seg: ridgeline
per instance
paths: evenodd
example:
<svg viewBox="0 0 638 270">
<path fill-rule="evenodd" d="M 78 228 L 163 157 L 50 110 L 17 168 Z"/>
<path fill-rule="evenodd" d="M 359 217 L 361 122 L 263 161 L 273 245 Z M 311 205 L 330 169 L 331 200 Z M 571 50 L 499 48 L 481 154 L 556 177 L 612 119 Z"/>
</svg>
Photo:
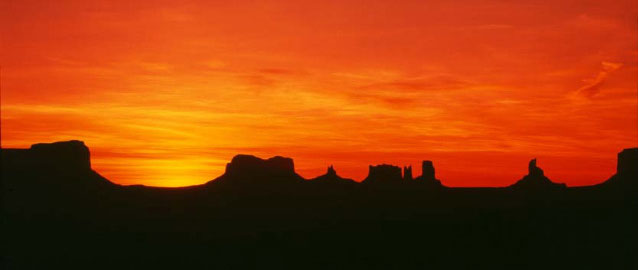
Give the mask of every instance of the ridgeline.
<svg viewBox="0 0 638 270">
<path fill-rule="evenodd" d="M 92 170 L 89 150 L 80 140 L 47 144 L 36 144 L 28 149 L 1 149 L 3 240 L 2 269 L 115 268 L 202 268 L 351 269 L 370 268 L 485 269 L 637 269 L 638 225 L 638 148 L 626 149 L 619 153 L 617 173 L 595 186 L 571 187 L 551 181 L 532 159 L 527 174 L 507 188 L 453 188 L 444 186 L 436 177 L 433 161 L 422 162 L 422 175 L 414 177 L 412 168 L 384 164 L 369 166 L 369 175 L 361 183 L 341 177 L 331 165 L 326 174 L 307 180 L 295 173 L 293 159 L 278 156 L 266 160 L 248 155 L 237 155 L 227 164 L 225 173 L 203 185 L 175 188 L 116 185 Z"/>
</svg>

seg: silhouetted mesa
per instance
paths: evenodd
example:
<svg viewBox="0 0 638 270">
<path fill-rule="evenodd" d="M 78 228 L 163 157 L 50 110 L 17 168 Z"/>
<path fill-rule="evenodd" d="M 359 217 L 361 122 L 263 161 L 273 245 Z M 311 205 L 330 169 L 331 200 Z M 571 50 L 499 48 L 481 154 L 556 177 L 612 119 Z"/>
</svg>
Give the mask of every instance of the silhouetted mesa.
<svg viewBox="0 0 638 270">
<path fill-rule="evenodd" d="M 6 187 L 28 186 L 30 185 L 36 188 L 42 189 L 55 188 L 66 188 L 80 192 L 86 191 L 86 188 L 92 187 L 97 188 L 115 185 L 91 169 L 90 154 L 88 147 L 81 141 L 73 140 L 50 143 L 41 143 L 32 145 L 29 149 L 0 149 L 1 155 L 3 183 Z"/>
<path fill-rule="evenodd" d="M 371 164 L 369 167 L 369 173 L 367 177 L 361 183 L 394 183 L 399 182 L 403 179 L 402 176 L 400 167 L 386 164 L 379 165 L 373 166 Z"/>
<path fill-rule="evenodd" d="M 255 174 L 259 174 L 263 176 L 286 176 L 295 174 L 293 159 L 277 156 L 265 160 L 251 155 L 236 155 L 226 167 L 226 174 L 231 175 L 241 175 L 245 173 Z"/>
<path fill-rule="evenodd" d="M 618 153 L 617 167 L 617 171 L 615 175 L 614 175 L 604 183 L 604 185 L 611 186 L 621 189 L 633 190 L 638 189 L 638 148 L 628 148 Z"/>
<path fill-rule="evenodd" d="M 563 185 L 552 183 L 533 160 L 529 163 L 527 175 L 512 188 L 441 188 L 431 161 L 422 162 L 423 174 L 411 182 L 412 168 L 387 165 L 370 166 L 370 172 L 364 184 L 341 178 L 333 166 L 328 167 L 325 174 L 307 181 L 295 173 L 293 159 L 281 157 L 263 159 L 246 155 L 235 156 L 228 164 L 224 174 L 206 185 L 176 188 L 113 185 L 90 169 L 88 149 L 80 141 L 38 144 L 28 149 L 2 149 L 0 195 L 3 229 L 2 269 L 136 268 L 147 269 L 181 268 L 224 269 L 244 268 L 303 269 L 343 268 L 354 269 L 386 268 L 407 269 L 509 269 L 513 268 L 588 269 L 636 269 L 635 243 L 637 243 L 636 194 L 638 149 L 627 149 L 618 154 L 618 172 L 605 184 L 586 187 L 549 188 Z"/>
<path fill-rule="evenodd" d="M 68 172 L 89 171 L 91 170 L 89 150 L 82 141 L 73 140 L 69 141 L 50 143 L 41 143 L 32 145 L 29 149 L 2 149 L 2 155 L 3 165 L 13 169 L 26 167 Z"/>
<path fill-rule="evenodd" d="M 628 148 L 618 153 L 617 168 L 617 174 L 622 175 L 629 175 L 634 176 L 638 175 L 638 148 Z"/>
<path fill-rule="evenodd" d="M 563 183 L 555 183 L 545 176 L 543 170 L 536 165 L 536 159 L 532 159 L 528 165 L 528 175 L 524 176 L 521 180 L 510 186 L 519 189 L 536 189 L 559 188 L 564 188 L 567 186 Z"/>
<path fill-rule="evenodd" d="M 224 174 L 211 182 L 225 182 L 257 184 L 265 184 L 291 182 L 301 182 L 304 178 L 295 173 L 293 159 L 279 156 L 272 157 L 266 160 L 250 155 L 236 155 L 226 166 L 226 170 Z M 266 179 L 276 181 L 261 181 Z"/>
</svg>

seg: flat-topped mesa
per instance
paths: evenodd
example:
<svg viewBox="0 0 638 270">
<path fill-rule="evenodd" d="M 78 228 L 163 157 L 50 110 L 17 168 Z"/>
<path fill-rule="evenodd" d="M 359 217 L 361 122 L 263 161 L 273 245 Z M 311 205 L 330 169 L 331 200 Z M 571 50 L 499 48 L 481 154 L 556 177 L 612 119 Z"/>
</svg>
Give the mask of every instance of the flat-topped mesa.
<svg viewBox="0 0 638 270">
<path fill-rule="evenodd" d="M 400 167 L 386 164 L 379 165 L 373 166 L 371 164 L 369 167 L 369 173 L 367 177 L 361 183 L 394 183 L 399 182 L 403 179 L 402 176 Z"/>
<path fill-rule="evenodd" d="M 616 175 L 629 176 L 638 176 L 638 148 L 629 148 L 625 149 L 618 153 L 617 168 Z"/>
<path fill-rule="evenodd" d="M 564 188 L 567 186 L 563 183 L 555 183 L 545 176 L 544 172 L 541 168 L 537 167 L 537 162 L 535 158 L 529 161 L 528 168 L 528 174 L 514 184 L 509 186 L 518 189 L 537 189 L 560 188 Z"/>
<path fill-rule="evenodd" d="M 403 180 L 408 181 L 409 181 L 413 180 L 412 167 L 413 166 L 404 166 L 403 171 Z"/>
<path fill-rule="evenodd" d="M 77 194 L 106 187 L 114 187 L 115 185 L 91 169 L 90 154 L 88 147 L 80 140 L 33 144 L 29 149 L 1 149 L 2 175 L 5 186 L 20 189 L 24 188 L 46 189 L 53 188 Z"/>
<path fill-rule="evenodd" d="M 625 149 L 618 153 L 617 168 L 616 174 L 611 177 L 606 181 L 602 184 L 608 186 L 612 186 L 624 191 L 631 192 L 638 190 L 638 148 L 629 148 Z"/>
<path fill-rule="evenodd" d="M 20 169 L 37 168 L 46 169 L 50 171 L 77 172 L 91 171 L 90 156 L 89 150 L 82 141 L 73 140 L 71 141 L 66 141 L 50 143 L 41 143 L 32 145 L 29 149 L 2 149 L 2 163 L 8 168 Z"/>
<path fill-rule="evenodd" d="M 283 177 L 296 176 L 293 160 L 289 158 L 278 156 L 273 157 L 265 160 L 251 155 L 236 155 L 226 167 L 225 176 L 244 178 L 242 177 Z"/>
<path fill-rule="evenodd" d="M 33 144 L 30 149 L 33 156 L 37 157 L 44 164 L 60 167 L 73 168 L 83 170 L 91 170 L 90 157 L 90 153 L 88 148 L 82 141 L 74 140 L 69 141 L 49 143 Z"/>
</svg>

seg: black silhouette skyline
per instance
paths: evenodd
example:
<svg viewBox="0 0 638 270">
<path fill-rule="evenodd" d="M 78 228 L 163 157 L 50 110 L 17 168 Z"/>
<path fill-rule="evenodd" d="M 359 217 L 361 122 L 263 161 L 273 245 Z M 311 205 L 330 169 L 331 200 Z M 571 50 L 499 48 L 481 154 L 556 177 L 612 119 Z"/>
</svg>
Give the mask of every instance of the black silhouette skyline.
<svg viewBox="0 0 638 270">
<path fill-rule="evenodd" d="M 353 268 L 513 269 L 577 269 L 581 268 L 630 269 L 638 266 L 635 252 L 638 240 L 638 148 L 625 149 L 618 154 L 617 172 L 599 185 L 572 187 L 550 181 L 533 158 L 529 163 L 527 174 L 507 188 L 464 188 L 446 187 L 436 178 L 434 161 L 422 161 L 422 175 L 414 177 L 412 168 L 383 164 L 370 166 L 368 176 L 361 182 L 340 177 L 331 165 L 324 174 L 307 180 L 295 173 L 293 159 L 278 156 L 263 160 L 249 155 L 237 155 L 227 165 L 224 174 L 202 185 L 177 188 L 116 185 L 92 170 L 89 149 L 80 140 L 47 144 L 36 144 L 28 149 L 2 149 L 2 196 L 5 248 L 2 262 L 6 269 L 23 268 L 219 268 L 302 268 L 306 269 Z"/>
</svg>

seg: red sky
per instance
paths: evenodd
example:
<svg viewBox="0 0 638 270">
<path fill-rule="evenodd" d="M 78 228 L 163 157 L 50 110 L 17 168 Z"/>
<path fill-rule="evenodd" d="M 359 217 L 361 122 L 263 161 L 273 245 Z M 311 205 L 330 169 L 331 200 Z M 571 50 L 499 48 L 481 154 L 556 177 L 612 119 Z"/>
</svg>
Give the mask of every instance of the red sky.
<svg viewBox="0 0 638 270">
<path fill-rule="evenodd" d="M 322 174 L 331 163 L 340 175 L 362 181 L 370 164 L 416 165 L 415 174 L 420 174 L 420 160 L 433 159 L 438 178 L 448 186 L 507 186 L 526 174 L 528 160 L 534 157 L 552 180 L 574 186 L 601 182 L 614 172 L 617 151 L 638 145 L 637 87 L 638 75 L 638 1 L 617 1 L 215 1 L 4 1 L 0 2 L 1 118 L 2 147 L 28 147 L 31 143 L 81 139 L 91 148 L 93 168 L 116 183 L 173 186 L 200 184 L 220 175 L 233 155 L 243 153 L 266 157 L 277 155 L 293 157 L 298 172 L 307 178 Z"/>
</svg>

